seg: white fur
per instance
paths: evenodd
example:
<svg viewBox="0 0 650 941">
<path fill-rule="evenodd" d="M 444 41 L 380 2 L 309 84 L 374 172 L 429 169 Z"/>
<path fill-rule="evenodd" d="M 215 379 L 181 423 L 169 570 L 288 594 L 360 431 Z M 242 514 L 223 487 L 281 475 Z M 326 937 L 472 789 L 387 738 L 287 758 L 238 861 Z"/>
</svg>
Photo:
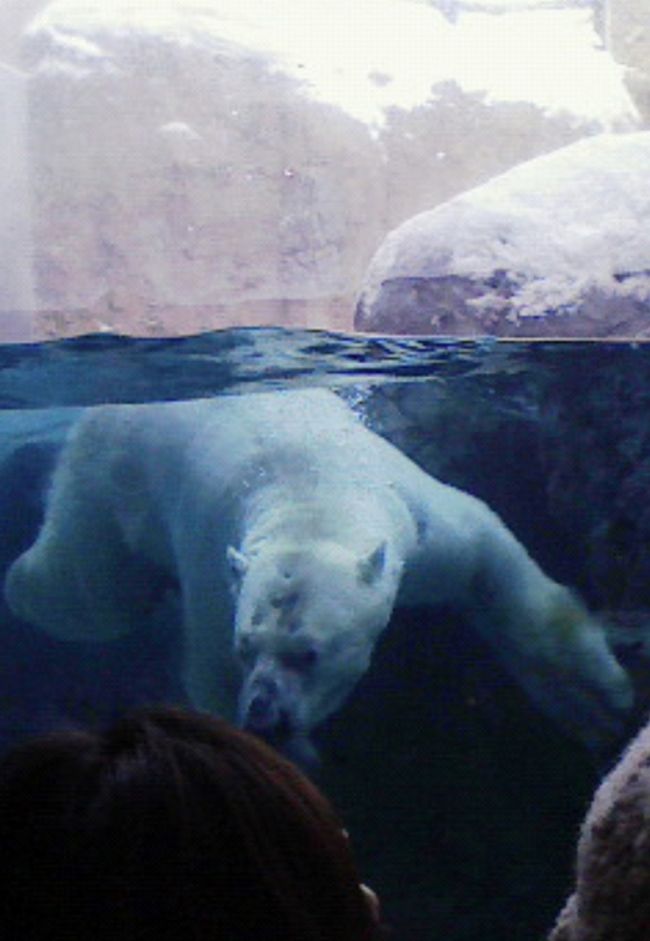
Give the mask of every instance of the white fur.
<svg viewBox="0 0 650 941">
<path fill-rule="evenodd" d="M 608 648 L 603 631 L 570 592 L 548 578 L 486 504 L 425 474 L 397 449 L 367 429 L 335 395 L 325 390 L 300 390 L 167 404 L 106 406 L 88 410 L 71 435 L 56 471 L 43 525 L 35 544 L 10 567 L 4 590 L 15 614 L 61 638 L 113 638 L 133 628 L 147 613 L 141 582 L 133 576 L 135 558 L 145 558 L 174 576 L 181 587 L 186 648 L 184 679 L 195 705 L 247 722 L 253 716 L 261 729 L 287 717 L 293 734 L 304 734 L 339 706 L 368 666 L 376 642 L 396 604 L 449 602 L 464 611 L 538 705 L 587 741 L 595 742 L 632 700 L 630 682 Z M 243 684 L 233 661 L 233 653 L 243 666 Z"/>
</svg>

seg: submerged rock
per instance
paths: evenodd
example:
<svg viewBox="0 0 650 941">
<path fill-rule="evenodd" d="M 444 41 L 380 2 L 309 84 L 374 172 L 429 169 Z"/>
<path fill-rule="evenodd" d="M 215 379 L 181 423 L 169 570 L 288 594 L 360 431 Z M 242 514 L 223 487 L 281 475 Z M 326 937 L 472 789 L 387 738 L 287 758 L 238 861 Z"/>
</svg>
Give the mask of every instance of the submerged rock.
<svg viewBox="0 0 650 941">
<path fill-rule="evenodd" d="M 650 132 L 625 135 L 600 135 L 537 158 L 406 222 L 387 237 L 371 263 L 357 308 L 355 328 L 374 332 L 527 337 L 550 336 L 576 337 L 647 336 L 650 332 L 650 195 L 646 181 L 650 157 Z"/>
</svg>

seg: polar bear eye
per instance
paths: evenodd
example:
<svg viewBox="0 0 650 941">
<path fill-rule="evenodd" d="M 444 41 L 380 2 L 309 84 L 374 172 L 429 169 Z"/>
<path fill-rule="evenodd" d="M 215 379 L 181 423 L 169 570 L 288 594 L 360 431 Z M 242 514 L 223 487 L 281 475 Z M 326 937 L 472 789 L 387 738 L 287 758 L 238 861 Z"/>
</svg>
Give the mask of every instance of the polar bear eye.
<svg viewBox="0 0 650 941">
<path fill-rule="evenodd" d="M 283 657 L 283 665 L 288 669 L 298 672 L 305 672 L 314 667 L 318 659 L 318 652 L 313 648 L 309 648 L 305 650 L 287 653 Z"/>
<path fill-rule="evenodd" d="M 288 594 L 279 594 L 272 597 L 270 603 L 273 608 L 282 609 L 283 612 L 288 613 L 295 608 L 299 600 L 299 596 L 297 592 L 295 592 Z"/>
</svg>

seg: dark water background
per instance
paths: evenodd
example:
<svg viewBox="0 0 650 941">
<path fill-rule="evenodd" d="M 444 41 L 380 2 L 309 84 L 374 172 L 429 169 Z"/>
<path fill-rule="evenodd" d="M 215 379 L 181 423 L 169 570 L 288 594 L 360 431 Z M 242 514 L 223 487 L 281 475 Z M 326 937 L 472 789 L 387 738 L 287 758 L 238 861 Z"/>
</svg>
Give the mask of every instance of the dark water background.
<svg viewBox="0 0 650 941">
<path fill-rule="evenodd" d="M 42 516 L 43 493 L 67 428 L 82 407 L 105 402 L 150 402 L 314 385 L 333 387 L 378 431 L 385 435 L 430 472 L 485 499 L 502 517 L 549 575 L 578 589 L 592 609 L 612 612 L 634 634 L 650 606 L 650 512 L 646 513 L 650 465 L 650 347 L 629 344 L 418 340 L 356 337 L 318 332 L 250 329 L 165 341 L 96 336 L 47 344 L 0 347 L 0 572 L 35 539 Z M 323 761 L 317 779 L 337 805 L 351 833 L 364 877 L 380 893 L 396 941 L 529 941 L 543 936 L 570 886 L 573 848 L 579 822 L 599 774 L 624 741 L 612 742 L 609 754 L 593 756 L 534 710 L 482 641 L 451 611 L 425 608 L 397 610 L 379 645 L 373 665 L 344 708 L 317 732 Z M 166 622 L 148 624 L 131 636 L 109 644 L 60 643 L 14 618 L 0 601 L 0 747 L 60 723 L 104 721 L 134 703 L 184 699 L 178 678 L 180 633 Z M 633 642 L 620 649 L 633 668 L 645 703 L 644 669 Z"/>
</svg>

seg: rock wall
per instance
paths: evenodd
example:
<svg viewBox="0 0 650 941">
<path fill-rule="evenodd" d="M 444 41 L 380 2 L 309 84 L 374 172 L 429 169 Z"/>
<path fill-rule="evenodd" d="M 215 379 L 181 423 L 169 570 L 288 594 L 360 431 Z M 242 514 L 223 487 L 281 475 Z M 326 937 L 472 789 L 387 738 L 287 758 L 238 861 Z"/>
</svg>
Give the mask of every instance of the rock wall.
<svg viewBox="0 0 650 941">
<path fill-rule="evenodd" d="M 650 13 L 646 0 L 609 0 L 606 21 L 606 41 L 609 49 L 616 60 L 625 65 L 648 71 L 650 60 Z"/>
<path fill-rule="evenodd" d="M 108 330 L 143 335 L 185 334 L 234 325 L 270 324 L 351 330 L 355 299 L 367 264 L 386 232 L 407 219 L 526 160 L 602 130 L 607 122 L 620 131 L 636 127 L 633 109 L 623 90 L 608 119 L 501 97 L 451 78 L 441 83 L 432 57 L 432 85 L 420 105 L 387 106 L 380 121 L 371 122 L 330 102 L 299 77 L 301 65 L 282 71 L 266 46 L 266 25 L 259 26 L 259 39 L 247 45 L 200 30 L 178 36 L 130 26 L 78 27 L 68 17 L 75 4 L 10 1 L 0 11 L 0 56 L 21 61 L 28 72 L 28 122 L 33 204 L 35 310 L 34 337 L 49 337 Z M 405 82 L 402 74 L 364 73 L 362 94 Z M 17 36 L 31 14 L 46 7 L 47 27 L 37 20 L 17 51 Z M 455 29 L 440 15 L 442 35 Z M 487 18 L 508 28 L 505 16 Z M 512 85 L 525 77 L 514 71 Z"/>
<path fill-rule="evenodd" d="M 35 15 L 48 5 L 51 0 L 2 0 L 0 7 L 0 62 L 17 67 L 21 62 L 21 49 L 23 32 Z"/>
<path fill-rule="evenodd" d="M 0 64 L 0 204 L 2 211 L 0 218 L 0 340 L 28 339 L 31 335 L 31 323 L 35 302 L 32 266 L 31 197 L 26 135 L 26 78 L 18 72 Z"/>
<path fill-rule="evenodd" d="M 608 0 L 606 16 L 606 41 L 608 48 L 616 61 L 627 67 L 626 83 L 647 126 L 650 122 L 650 11 L 645 0 Z"/>
<path fill-rule="evenodd" d="M 330 304 L 330 299 L 349 291 L 351 278 L 363 261 L 358 231 L 363 228 L 374 241 L 379 235 L 378 221 L 366 220 L 366 205 L 376 205 L 382 198 L 372 140 L 366 128 L 340 112 L 302 99 L 289 78 L 271 73 L 263 59 L 192 47 L 191 51 L 144 35 L 107 43 L 97 61 L 85 62 L 75 74 L 62 60 L 32 76 L 31 121 L 38 249 L 37 260 L 39 303 L 45 310 L 90 311 L 97 325 L 143 333 L 176 332 L 243 321 L 256 322 L 264 305 L 278 318 L 297 302 Z"/>
</svg>

